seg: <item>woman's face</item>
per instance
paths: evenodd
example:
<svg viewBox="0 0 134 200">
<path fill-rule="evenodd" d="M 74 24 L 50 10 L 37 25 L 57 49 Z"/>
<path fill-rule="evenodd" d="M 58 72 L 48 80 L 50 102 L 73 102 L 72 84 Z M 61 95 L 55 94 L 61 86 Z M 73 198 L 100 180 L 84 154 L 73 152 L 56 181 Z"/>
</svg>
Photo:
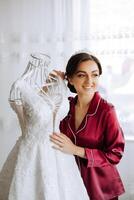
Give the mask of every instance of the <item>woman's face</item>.
<svg viewBox="0 0 134 200">
<path fill-rule="evenodd" d="M 78 67 L 76 71 L 73 75 L 73 76 L 69 78 L 69 81 L 71 85 L 73 85 L 77 92 L 77 94 L 94 94 L 96 92 L 98 84 L 99 76 L 99 69 L 97 65 L 94 61 L 90 60 L 86 61 L 84 61 L 78 65 Z"/>
</svg>

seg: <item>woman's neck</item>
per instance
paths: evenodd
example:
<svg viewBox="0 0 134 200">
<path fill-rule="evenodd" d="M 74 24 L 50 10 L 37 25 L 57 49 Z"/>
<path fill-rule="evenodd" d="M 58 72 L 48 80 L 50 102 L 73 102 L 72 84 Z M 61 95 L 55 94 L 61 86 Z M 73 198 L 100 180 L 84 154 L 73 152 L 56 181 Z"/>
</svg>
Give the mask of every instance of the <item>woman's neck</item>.
<svg viewBox="0 0 134 200">
<path fill-rule="evenodd" d="M 82 109 L 90 105 L 90 103 L 94 95 L 94 93 L 90 95 L 82 95 L 78 94 L 78 99 L 76 104 L 77 106 L 78 107 Z"/>
</svg>

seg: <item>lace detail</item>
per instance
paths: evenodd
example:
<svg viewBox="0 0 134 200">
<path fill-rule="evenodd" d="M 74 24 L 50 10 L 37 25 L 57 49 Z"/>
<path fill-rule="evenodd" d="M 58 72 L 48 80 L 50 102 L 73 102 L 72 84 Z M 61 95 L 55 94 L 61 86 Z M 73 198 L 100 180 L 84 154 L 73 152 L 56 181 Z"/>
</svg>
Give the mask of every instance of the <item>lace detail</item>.
<svg viewBox="0 0 134 200">
<path fill-rule="evenodd" d="M 23 121 L 24 131 L 23 129 L 24 134 L 19 138 L 15 145 L 13 149 L 10 153 L 4 165 L 0 174 L 0 200 L 75 200 L 73 199 L 82 200 L 89 200 L 89 199 L 77 166 L 75 161 L 74 156 L 68 155 L 58 151 L 54 150 L 50 141 L 49 136 L 53 131 L 53 129 L 59 131 L 59 123 L 62 118 L 67 114 L 69 105 L 66 95 L 66 86 L 64 81 L 59 81 L 60 86 L 60 90 L 55 87 L 55 88 L 46 95 L 42 93 L 36 93 L 35 90 L 28 85 L 23 81 L 18 81 L 16 87 L 20 93 L 21 97 L 21 104 L 16 106 L 23 106 L 23 116 L 25 120 Z M 55 119 L 53 117 L 55 112 Z"/>
</svg>

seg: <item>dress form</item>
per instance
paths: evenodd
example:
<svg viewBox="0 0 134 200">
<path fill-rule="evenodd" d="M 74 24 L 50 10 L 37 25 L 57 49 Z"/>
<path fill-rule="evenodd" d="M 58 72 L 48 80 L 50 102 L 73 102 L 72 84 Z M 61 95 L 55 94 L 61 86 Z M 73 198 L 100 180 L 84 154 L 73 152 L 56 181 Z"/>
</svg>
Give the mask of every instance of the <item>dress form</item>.
<svg viewBox="0 0 134 200">
<path fill-rule="evenodd" d="M 20 91 L 18 88 L 18 84 L 20 81 L 24 81 L 32 88 L 34 88 L 35 92 L 40 93 L 42 94 L 40 95 L 52 95 L 50 94 L 56 92 L 55 89 L 54 85 L 57 83 L 57 87 L 58 85 L 59 79 L 50 74 L 51 70 L 49 64 L 50 66 L 50 58 L 48 55 L 39 53 L 35 53 L 37 54 L 31 54 L 30 59 L 26 68 L 23 74 L 12 84 L 9 97 L 9 101 L 10 105 L 12 108 L 16 113 L 18 117 L 18 118 L 22 133 L 22 136 L 24 136 L 25 128 L 25 119 L 23 109 L 23 104 Z M 53 118 L 54 122 L 52 123 L 55 123 L 55 117 L 57 108 L 54 109 Z M 61 100 L 59 95 L 57 99 Z M 60 88 L 55 87 L 59 90 Z"/>
<path fill-rule="evenodd" d="M 62 100 L 62 96 L 60 91 L 62 90 L 62 82 L 60 77 L 54 75 L 54 73 L 52 73 L 52 70 L 50 66 L 50 59 L 51 59 L 48 55 L 39 53 L 37 54 L 31 55 L 31 61 L 30 59 L 28 70 L 27 68 L 25 72 L 22 76 L 23 79 L 28 83 L 29 83 L 34 90 L 35 92 L 40 93 L 41 96 L 48 96 L 50 102 L 52 107 L 53 113 L 53 132 L 55 132 L 56 131 L 55 126 L 55 118 L 59 107 Z M 31 69 L 33 70 L 30 70 Z"/>
</svg>

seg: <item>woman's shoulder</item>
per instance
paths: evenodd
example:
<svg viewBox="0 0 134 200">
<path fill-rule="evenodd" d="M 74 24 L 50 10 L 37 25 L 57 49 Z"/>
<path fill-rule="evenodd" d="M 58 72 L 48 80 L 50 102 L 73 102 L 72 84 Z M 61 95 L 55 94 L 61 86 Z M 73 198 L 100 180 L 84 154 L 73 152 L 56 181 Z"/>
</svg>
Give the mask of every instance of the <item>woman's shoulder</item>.
<svg viewBox="0 0 134 200">
<path fill-rule="evenodd" d="M 101 98 L 100 105 L 100 109 L 107 111 L 107 112 L 113 110 L 115 108 L 113 104 L 107 100 L 103 98 Z"/>
</svg>

